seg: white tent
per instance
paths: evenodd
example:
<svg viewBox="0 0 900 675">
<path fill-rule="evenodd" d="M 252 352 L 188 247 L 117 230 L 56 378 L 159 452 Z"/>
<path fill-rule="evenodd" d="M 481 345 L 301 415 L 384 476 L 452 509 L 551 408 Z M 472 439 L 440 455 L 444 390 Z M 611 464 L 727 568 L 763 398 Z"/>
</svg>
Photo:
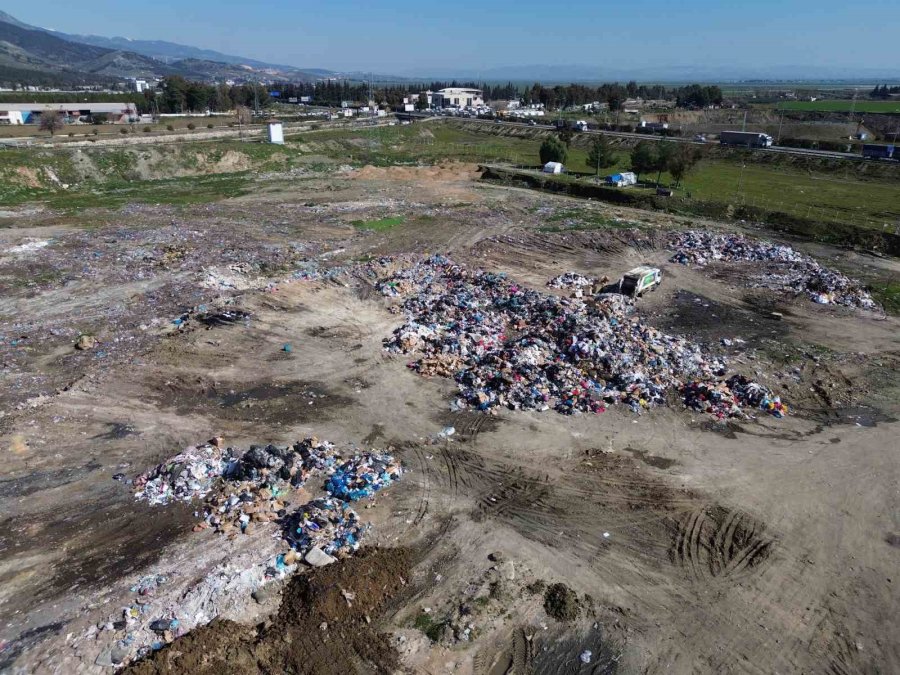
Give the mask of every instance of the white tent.
<svg viewBox="0 0 900 675">
<path fill-rule="evenodd" d="M 543 172 L 547 173 L 556 174 L 560 174 L 564 172 L 565 168 L 562 163 L 550 161 L 546 163 L 543 168 Z"/>
</svg>

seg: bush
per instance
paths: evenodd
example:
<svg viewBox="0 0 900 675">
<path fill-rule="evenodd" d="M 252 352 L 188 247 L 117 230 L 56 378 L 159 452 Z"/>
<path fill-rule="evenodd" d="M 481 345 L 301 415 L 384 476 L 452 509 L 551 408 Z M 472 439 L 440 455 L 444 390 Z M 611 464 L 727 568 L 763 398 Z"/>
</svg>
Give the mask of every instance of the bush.
<svg viewBox="0 0 900 675">
<path fill-rule="evenodd" d="M 143 128 L 143 132 L 146 133 L 150 133 L 152 130 L 153 129 L 149 126 L 144 126 Z"/>
<path fill-rule="evenodd" d="M 228 125 L 229 128 L 231 128 L 235 127 L 235 123 L 233 122 L 229 122 Z"/>
<path fill-rule="evenodd" d="M 541 144 L 539 152 L 540 160 L 542 165 L 548 162 L 559 162 L 564 164 L 567 159 L 567 149 L 563 142 L 554 137 L 549 137 Z"/>
<path fill-rule="evenodd" d="M 129 132 L 127 128 L 123 127 L 121 128 L 120 129 L 120 133 L 124 135 L 127 135 Z"/>
<path fill-rule="evenodd" d="M 196 129 L 196 125 L 192 122 L 188 123 L 187 127 L 189 130 L 193 130 Z"/>
<path fill-rule="evenodd" d="M 167 131 L 171 131 L 169 132 L 175 131 L 175 129 L 173 125 L 170 124 L 166 126 Z"/>
<path fill-rule="evenodd" d="M 212 129 L 214 128 L 214 124 L 210 123 L 209 123 L 206 125 L 207 129 Z"/>
<path fill-rule="evenodd" d="M 558 621 L 573 621 L 578 617 L 579 611 L 579 607 L 576 593 L 563 583 L 557 583 L 550 586 L 547 590 L 544 597 L 544 608 L 547 614 Z"/>
<path fill-rule="evenodd" d="M 96 136 L 99 133 L 97 129 L 93 129 L 92 133 Z"/>
<path fill-rule="evenodd" d="M 75 133 L 71 132 L 69 133 L 68 134 L 69 137 L 74 137 L 75 135 Z"/>
</svg>

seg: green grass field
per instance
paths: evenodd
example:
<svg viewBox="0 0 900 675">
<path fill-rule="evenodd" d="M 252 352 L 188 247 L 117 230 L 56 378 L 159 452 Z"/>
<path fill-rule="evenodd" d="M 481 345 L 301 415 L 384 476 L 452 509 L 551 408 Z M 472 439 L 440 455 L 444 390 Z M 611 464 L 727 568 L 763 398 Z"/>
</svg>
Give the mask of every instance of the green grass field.
<svg viewBox="0 0 900 675">
<path fill-rule="evenodd" d="M 215 162 L 229 150 L 246 154 L 255 170 L 282 170 L 320 156 L 325 163 L 381 166 L 431 164 L 452 160 L 477 163 L 503 163 L 538 169 L 540 138 L 498 135 L 488 124 L 484 129 L 464 128 L 438 123 L 405 126 L 325 130 L 290 138 L 286 146 L 228 142 L 185 148 L 184 156 L 174 149 L 165 151 L 173 156 L 166 160 L 186 165 L 198 162 L 201 150 L 204 163 Z M 749 163 L 743 168 L 738 158 L 704 159 L 685 179 L 676 194 L 683 197 L 732 205 L 744 204 L 817 220 L 893 231 L 900 223 L 900 185 L 896 179 L 857 178 L 851 170 L 842 173 L 803 171 L 780 165 Z M 255 180 L 251 173 L 227 173 L 166 180 L 129 180 L 135 158 L 123 151 L 98 152 L 92 159 L 103 175 L 68 191 L 29 188 L 18 181 L 0 181 L 0 204 L 18 204 L 29 201 L 45 201 L 49 206 L 68 210 L 93 206 L 117 207 L 130 202 L 185 204 L 213 201 L 247 192 Z M 14 176 L 15 167 L 25 167 L 39 175 L 41 166 L 51 166 L 64 181 L 76 183 L 70 153 L 32 153 L 21 150 L 0 153 L 0 174 Z M 587 180 L 596 170 L 586 165 L 587 151 L 572 146 L 566 165 L 571 174 L 560 179 L 568 181 Z M 600 168 L 600 176 L 630 168 L 629 151 L 621 149 L 612 165 Z M 366 229 L 387 229 L 400 224 L 390 220 L 357 224 Z M 671 185 L 671 177 L 663 173 L 660 182 Z M 655 182 L 656 174 L 641 177 Z"/>
<path fill-rule="evenodd" d="M 900 114 L 900 100 L 886 101 L 876 101 L 858 100 L 854 103 L 850 100 L 821 100 L 817 101 L 791 101 L 779 103 L 776 107 L 780 110 L 785 110 L 819 112 L 848 112 L 852 110 L 858 113 L 871 113 Z"/>
</svg>

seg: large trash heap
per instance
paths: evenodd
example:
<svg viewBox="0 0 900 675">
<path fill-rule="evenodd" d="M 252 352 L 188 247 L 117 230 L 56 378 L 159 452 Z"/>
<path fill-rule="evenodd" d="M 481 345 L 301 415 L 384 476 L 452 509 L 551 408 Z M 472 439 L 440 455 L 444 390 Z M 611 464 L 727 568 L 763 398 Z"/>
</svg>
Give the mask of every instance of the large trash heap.
<svg viewBox="0 0 900 675">
<path fill-rule="evenodd" d="M 202 445 L 192 446 L 135 479 L 136 498 L 157 505 L 178 501 L 203 500 L 203 521 L 198 529 L 210 527 L 221 533 L 229 535 L 248 532 L 254 523 L 277 521 L 282 524 L 282 532 L 297 557 L 308 557 L 313 548 L 329 556 L 339 557 L 356 551 L 366 528 L 348 503 L 371 497 L 401 477 L 403 469 L 390 453 L 359 452 L 344 457 L 330 442 L 309 438 L 289 446 L 252 446 L 246 451 L 224 446 L 218 439 Z M 324 479 L 325 496 L 307 503 L 289 514 L 288 508 L 289 492 L 303 487 L 316 478 Z"/>
<path fill-rule="evenodd" d="M 737 234 L 721 234 L 705 231 L 690 230 L 670 233 L 668 240 L 668 248 L 674 251 L 671 262 L 702 267 L 716 261 L 729 262 L 757 262 L 774 263 L 779 269 L 760 274 L 754 282 L 754 286 L 795 294 L 804 294 L 813 301 L 822 304 L 834 304 L 865 309 L 877 309 L 877 304 L 866 290 L 857 282 L 836 271 L 823 266 L 811 258 L 788 246 L 750 238 Z"/>
<path fill-rule="evenodd" d="M 584 300 L 563 298 L 522 287 L 501 274 L 469 269 L 443 256 L 433 256 L 412 264 L 379 282 L 378 287 L 385 296 L 402 298 L 401 310 L 407 319 L 384 343 L 388 352 L 421 355 L 408 365 L 420 374 L 455 378 L 461 395 L 454 405 L 488 411 L 500 406 L 512 409 L 555 410 L 562 413 L 602 412 L 611 404 L 624 404 L 636 411 L 666 403 L 669 396 L 678 393 L 690 407 L 722 417 L 749 417 L 752 410 L 764 410 L 781 417 L 787 408 L 761 384 L 733 387 L 739 380 L 725 379 L 728 369 L 724 359 L 704 351 L 699 345 L 652 328 L 632 315 L 633 301 L 621 295 L 601 294 Z"/>
</svg>

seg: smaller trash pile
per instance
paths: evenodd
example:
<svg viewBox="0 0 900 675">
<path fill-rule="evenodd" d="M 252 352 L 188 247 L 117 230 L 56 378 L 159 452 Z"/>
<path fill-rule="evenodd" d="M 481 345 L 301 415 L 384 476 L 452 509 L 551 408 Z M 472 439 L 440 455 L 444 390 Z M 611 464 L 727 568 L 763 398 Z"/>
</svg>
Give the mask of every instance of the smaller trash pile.
<svg viewBox="0 0 900 675">
<path fill-rule="evenodd" d="M 302 557 L 314 546 L 328 553 L 350 553 L 356 549 L 364 528 L 348 503 L 371 497 L 403 476 L 400 464 L 389 453 L 357 452 L 347 457 L 342 456 L 332 443 L 309 438 L 289 446 L 252 446 L 245 452 L 232 448 L 224 448 L 220 438 L 203 445 L 191 447 L 134 480 L 136 499 L 158 505 L 204 497 L 203 521 L 195 530 L 212 527 L 217 532 L 228 535 L 250 532 L 254 523 L 281 521 L 285 537 Z M 288 514 L 290 491 L 306 486 L 309 479 L 325 478 L 324 487 L 327 497 L 303 505 L 293 514 Z"/>
<path fill-rule="evenodd" d="M 823 266 L 811 258 L 787 246 L 734 234 L 717 234 L 709 232 L 690 230 L 669 234 L 668 247 L 675 252 L 669 261 L 686 265 L 705 266 L 713 261 L 736 262 L 769 262 L 784 267 L 784 271 L 763 274 L 755 281 L 754 286 L 795 294 L 804 294 L 818 304 L 834 304 L 865 309 L 877 309 L 877 304 L 868 292 L 857 282 L 836 271 Z"/>
<path fill-rule="evenodd" d="M 712 414 L 720 419 L 742 415 L 742 408 L 758 409 L 779 418 L 788 414 L 788 407 L 780 401 L 780 397 L 774 395 L 764 386 L 738 374 L 719 382 L 691 382 L 681 388 L 680 392 L 687 407 L 702 412 Z"/>
<path fill-rule="evenodd" d="M 716 382 L 727 373 L 726 363 L 685 339 L 671 336 L 645 324 L 632 315 L 633 302 L 621 295 L 599 294 L 586 301 L 567 299 L 524 288 L 499 274 L 465 268 L 439 255 L 420 261 L 382 280 L 377 286 L 384 295 L 403 297 L 400 307 L 407 319 L 384 343 L 388 352 L 420 355 L 408 366 L 420 374 L 455 378 L 461 397 L 454 405 L 488 411 L 500 405 L 512 409 L 555 410 L 562 413 L 603 412 L 608 405 L 625 404 L 635 411 L 666 403 L 668 391 L 677 391 L 690 382 Z M 727 414 L 744 417 L 739 399 Z"/>
<path fill-rule="evenodd" d="M 315 548 L 332 557 L 339 557 L 351 554 L 359 548 L 359 542 L 369 526 L 361 524 L 358 514 L 347 503 L 335 498 L 323 498 L 311 501 L 298 509 L 286 519 L 283 529 L 284 537 L 295 551 L 308 552 Z"/>
<path fill-rule="evenodd" d="M 586 277 L 580 274 L 572 272 L 567 272 L 549 280 L 546 285 L 551 288 L 564 289 L 569 289 L 589 287 L 597 282 L 595 279 Z"/>
</svg>

